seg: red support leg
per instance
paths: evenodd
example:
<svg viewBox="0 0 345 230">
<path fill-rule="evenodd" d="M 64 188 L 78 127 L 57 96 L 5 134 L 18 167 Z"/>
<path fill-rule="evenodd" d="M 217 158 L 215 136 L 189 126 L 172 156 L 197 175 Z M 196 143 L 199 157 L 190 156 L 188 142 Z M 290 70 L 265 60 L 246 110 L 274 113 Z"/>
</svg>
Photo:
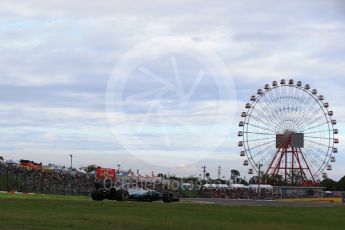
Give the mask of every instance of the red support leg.
<svg viewBox="0 0 345 230">
<path fill-rule="evenodd" d="M 282 159 L 284 156 L 286 152 L 286 148 L 283 148 L 279 159 L 277 162 L 276 166 L 274 170 L 273 174 L 279 174 L 280 170 L 280 167 Z"/>
<path fill-rule="evenodd" d="M 314 183 L 315 183 L 315 180 L 313 175 L 307 162 L 300 148 L 299 151 L 302 157 L 304 162 L 305 162 L 307 169 L 311 176 Z"/>
<path fill-rule="evenodd" d="M 287 157 L 288 153 L 287 155 L 288 151 L 286 149 L 285 156 L 285 182 L 287 185 Z"/>
<path fill-rule="evenodd" d="M 272 160 L 267 170 L 266 171 L 266 175 L 268 175 L 270 170 L 272 169 L 272 165 L 273 165 L 277 157 L 279 152 L 280 152 L 281 148 L 278 148 L 273 159 Z"/>
<path fill-rule="evenodd" d="M 299 166 L 299 170 L 302 176 L 302 180 L 304 183 L 305 179 L 305 173 L 303 169 L 303 167 L 299 158 L 299 154 L 298 154 L 299 152 L 294 150 L 294 153 L 297 160 Z"/>
</svg>

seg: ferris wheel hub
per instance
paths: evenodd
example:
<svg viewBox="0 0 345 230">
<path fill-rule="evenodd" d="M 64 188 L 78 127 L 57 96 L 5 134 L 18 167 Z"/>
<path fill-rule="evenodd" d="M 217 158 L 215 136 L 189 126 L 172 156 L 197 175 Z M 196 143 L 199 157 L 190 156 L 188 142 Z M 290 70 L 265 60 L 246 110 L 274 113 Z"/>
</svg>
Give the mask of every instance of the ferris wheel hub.
<svg viewBox="0 0 345 230">
<path fill-rule="evenodd" d="M 292 135 L 290 134 L 294 133 L 294 131 L 289 129 L 287 129 L 284 131 L 284 135 Z"/>
</svg>

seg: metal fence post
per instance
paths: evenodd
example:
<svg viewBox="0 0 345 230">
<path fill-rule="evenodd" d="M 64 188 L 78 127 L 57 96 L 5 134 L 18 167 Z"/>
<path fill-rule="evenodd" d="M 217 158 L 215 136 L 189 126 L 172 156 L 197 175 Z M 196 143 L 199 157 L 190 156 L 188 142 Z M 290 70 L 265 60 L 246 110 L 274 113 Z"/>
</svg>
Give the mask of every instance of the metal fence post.
<svg viewBox="0 0 345 230">
<path fill-rule="evenodd" d="M 19 172 L 15 171 L 15 181 L 16 185 L 15 186 L 17 192 L 18 190 L 18 173 Z"/>
<path fill-rule="evenodd" d="M 9 184 L 9 170 L 7 167 L 6 172 L 6 185 L 7 191 L 10 191 Z"/>
<path fill-rule="evenodd" d="M 32 191 L 35 192 L 35 175 L 33 172 L 32 177 Z"/>
</svg>

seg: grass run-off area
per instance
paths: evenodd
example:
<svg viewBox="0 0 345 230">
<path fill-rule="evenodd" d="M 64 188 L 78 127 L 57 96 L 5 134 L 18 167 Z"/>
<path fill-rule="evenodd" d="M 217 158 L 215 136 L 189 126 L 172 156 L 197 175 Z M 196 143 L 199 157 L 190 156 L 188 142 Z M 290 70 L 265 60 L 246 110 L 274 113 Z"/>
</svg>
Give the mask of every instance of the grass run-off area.
<svg viewBox="0 0 345 230">
<path fill-rule="evenodd" d="M 84 229 L 136 229 L 162 229 L 167 230 L 186 229 L 190 230 L 195 229 L 263 229 L 267 230 L 272 229 L 345 229 L 345 206 L 331 208 L 284 207 L 240 206 L 225 206 L 205 204 L 177 203 L 166 204 L 159 202 L 150 203 L 146 202 L 119 202 L 113 201 L 93 202 L 87 197 L 38 195 L 18 195 L 0 194 L 0 229 Z"/>
</svg>

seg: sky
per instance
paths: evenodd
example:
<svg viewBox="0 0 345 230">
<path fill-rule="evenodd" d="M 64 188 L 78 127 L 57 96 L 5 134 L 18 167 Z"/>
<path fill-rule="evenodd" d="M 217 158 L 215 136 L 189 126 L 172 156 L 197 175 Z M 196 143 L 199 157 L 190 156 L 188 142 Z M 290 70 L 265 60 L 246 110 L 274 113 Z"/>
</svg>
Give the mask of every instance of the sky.
<svg viewBox="0 0 345 230">
<path fill-rule="evenodd" d="M 153 171 L 185 176 L 201 174 L 201 166 L 206 165 L 212 177 L 216 177 L 218 166 L 222 167 L 222 175 L 228 178 L 231 169 L 237 169 L 248 178 L 247 168 L 243 167 L 237 144 L 238 123 L 245 104 L 256 91 L 274 80 L 293 78 L 309 84 L 323 94 L 333 110 L 338 123 L 340 144 L 337 160 L 328 176 L 337 180 L 344 176 L 343 135 L 345 120 L 345 42 L 345 4 L 341 1 L 196 1 L 192 0 L 156 1 L 90 1 L 72 0 L 65 3 L 55 0 L 46 1 L 40 0 L 2 0 L 0 8 L 0 147 L 0 153 L 7 159 L 29 159 L 44 163 L 69 164 L 69 153 L 74 156 L 74 166 L 78 167 L 93 164 L 114 168 L 117 164 L 126 169 L 139 169 L 142 174 L 149 174 Z"/>
</svg>

